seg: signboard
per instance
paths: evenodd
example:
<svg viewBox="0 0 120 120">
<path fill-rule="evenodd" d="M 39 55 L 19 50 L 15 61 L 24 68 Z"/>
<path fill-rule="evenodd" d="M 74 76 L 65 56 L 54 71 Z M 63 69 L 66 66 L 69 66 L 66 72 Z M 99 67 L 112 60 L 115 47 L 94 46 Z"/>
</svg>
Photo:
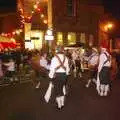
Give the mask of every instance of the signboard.
<svg viewBox="0 0 120 120">
<path fill-rule="evenodd" d="M 49 40 L 50 41 L 54 40 L 53 31 L 50 29 L 49 29 L 46 31 L 45 40 Z"/>
<path fill-rule="evenodd" d="M 45 35 L 45 40 L 50 40 L 50 41 L 54 40 L 54 36 L 50 35 Z"/>
</svg>

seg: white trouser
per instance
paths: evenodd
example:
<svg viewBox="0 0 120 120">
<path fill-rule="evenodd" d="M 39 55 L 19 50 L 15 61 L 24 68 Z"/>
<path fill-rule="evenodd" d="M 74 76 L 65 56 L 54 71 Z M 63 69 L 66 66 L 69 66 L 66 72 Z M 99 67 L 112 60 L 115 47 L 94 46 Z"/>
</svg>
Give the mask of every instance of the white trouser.
<svg viewBox="0 0 120 120">
<path fill-rule="evenodd" d="M 60 107 L 64 106 L 64 102 L 65 96 L 59 96 L 61 97 L 56 97 L 56 101 L 58 105 L 58 108 L 62 108 Z"/>
<path fill-rule="evenodd" d="M 109 85 L 100 85 L 100 96 L 107 96 L 109 89 Z"/>
</svg>

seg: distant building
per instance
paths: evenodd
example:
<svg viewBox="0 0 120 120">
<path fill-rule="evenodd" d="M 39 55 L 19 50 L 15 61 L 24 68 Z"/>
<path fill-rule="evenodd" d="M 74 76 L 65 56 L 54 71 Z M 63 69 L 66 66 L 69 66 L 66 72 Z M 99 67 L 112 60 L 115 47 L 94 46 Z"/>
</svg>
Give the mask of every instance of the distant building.
<svg viewBox="0 0 120 120">
<path fill-rule="evenodd" d="M 64 45 L 64 46 L 73 44 L 78 43 L 83 43 L 88 46 L 98 45 L 99 37 L 99 21 L 101 17 L 104 13 L 104 8 L 103 8 L 101 0 L 58 0 L 60 1 L 52 0 L 18 0 L 19 6 L 20 7 L 24 10 L 24 16 L 27 18 L 31 18 L 29 22 L 26 20 L 24 26 L 25 24 L 25 45 L 26 47 L 30 47 L 31 45 L 31 49 L 35 48 L 39 49 L 48 43 L 45 39 L 46 30 L 48 29 L 52 29 L 53 30 L 54 40 L 50 42 L 53 47 L 56 45 Z M 48 18 L 48 21 L 44 21 L 47 20 Z"/>
<path fill-rule="evenodd" d="M 58 44 L 62 44 L 67 45 L 73 44 L 77 42 L 81 42 L 86 44 L 87 45 L 96 45 L 98 44 L 99 36 L 99 21 L 103 14 L 104 14 L 104 10 L 102 5 L 101 0 L 61 0 L 57 3 L 53 0 L 52 7 L 52 26 L 55 32 L 56 39 L 56 43 Z"/>
</svg>

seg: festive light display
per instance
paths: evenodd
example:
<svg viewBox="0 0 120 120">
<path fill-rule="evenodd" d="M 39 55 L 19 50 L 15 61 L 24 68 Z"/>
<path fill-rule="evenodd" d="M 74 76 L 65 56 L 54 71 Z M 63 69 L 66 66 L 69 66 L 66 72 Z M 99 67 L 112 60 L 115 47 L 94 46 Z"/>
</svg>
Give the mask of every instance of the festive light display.
<svg viewBox="0 0 120 120">
<path fill-rule="evenodd" d="M 42 19 L 44 24 L 47 24 L 48 22 L 48 21 L 43 13 L 41 13 L 42 9 L 41 11 L 42 7 L 41 9 L 39 4 L 41 3 L 37 1 L 36 4 L 33 5 L 33 9 L 31 11 L 31 16 L 26 16 L 25 17 L 23 8 L 19 6 L 18 11 L 20 18 L 20 28 L 15 30 L 10 33 L 1 33 L 0 36 L 9 37 L 10 38 L 14 38 L 15 35 L 20 35 L 21 32 L 23 32 L 23 28 L 25 23 L 26 22 L 30 23 L 29 22 L 31 23 L 32 15 L 36 12 L 40 14 L 41 19 Z"/>
<path fill-rule="evenodd" d="M 32 17 L 34 13 L 39 13 L 44 24 L 47 24 L 47 20 L 45 16 L 42 12 L 42 8 L 40 8 L 40 3 L 38 0 L 33 6 L 31 10 L 31 14 L 26 15 L 25 13 L 24 15 L 25 10 L 24 12 L 22 8 L 18 8 L 21 10 L 21 16 L 23 19 L 23 23 L 26 22 L 31 22 Z M 29 12 L 30 12 L 30 11 L 29 10 Z"/>
</svg>

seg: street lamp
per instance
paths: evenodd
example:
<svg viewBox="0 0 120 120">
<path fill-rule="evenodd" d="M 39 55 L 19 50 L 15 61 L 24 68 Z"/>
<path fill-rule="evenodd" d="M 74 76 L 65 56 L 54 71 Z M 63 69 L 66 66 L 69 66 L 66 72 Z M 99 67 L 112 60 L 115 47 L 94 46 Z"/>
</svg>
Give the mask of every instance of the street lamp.
<svg viewBox="0 0 120 120">
<path fill-rule="evenodd" d="M 104 28 L 106 32 L 111 32 L 109 31 L 113 28 L 113 24 L 111 23 L 107 23 L 109 24 L 106 24 Z"/>
</svg>

